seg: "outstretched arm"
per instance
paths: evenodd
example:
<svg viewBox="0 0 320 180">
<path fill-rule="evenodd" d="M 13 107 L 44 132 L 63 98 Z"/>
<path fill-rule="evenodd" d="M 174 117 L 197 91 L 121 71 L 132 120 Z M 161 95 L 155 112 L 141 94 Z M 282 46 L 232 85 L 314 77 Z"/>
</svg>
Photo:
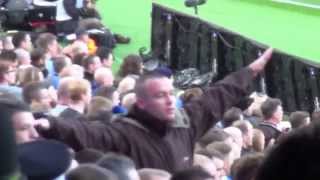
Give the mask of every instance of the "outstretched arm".
<svg viewBox="0 0 320 180">
<path fill-rule="evenodd" d="M 272 48 L 269 48 L 257 59 L 248 66 L 240 70 L 229 75 L 222 80 L 216 83 L 212 86 L 204 89 L 204 94 L 198 99 L 188 104 L 186 104 L 185 108 L 192 122 L 194 134 L 196 138 L 199 138 L 218 121 L 222 118 L 224 112 L 236 104 L 244 97 L 248 94 L 248 86 L 257 75 L 264 70 L 265 67 L 271 58 L 273 50 Z"/>
<path fill-rule="evenodd" d="M 53 118 L 50 118 L 50 120 L 46 119 L 41 119 L 37 120 L 37 125 L 40 129 L 40 134 L 46 138 L 58 140 L 63 142 L 71 147 L 76 151 L 81 150 L 85 148 L 91 148 L 98 149 L 102 151 L 107 151 L 113 149 L 114 141 L 120 141 L 118 134 L 113 128 L 105 125 L 101 123 L 94 123 L 86 122 L 79 120 L 65 120 Z"/>
</svg>

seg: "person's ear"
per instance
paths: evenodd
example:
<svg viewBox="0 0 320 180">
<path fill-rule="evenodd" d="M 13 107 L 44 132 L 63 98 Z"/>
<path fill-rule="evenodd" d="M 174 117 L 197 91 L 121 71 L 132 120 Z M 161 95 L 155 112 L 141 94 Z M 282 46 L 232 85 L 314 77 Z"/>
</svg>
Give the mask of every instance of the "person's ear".
<svg viewBox="0 0 320 180">
<path fill-rule="evenodd" d="M 87 101 L 89 101 L 89 96 L 86 94 L 82 94 L 81 97 L 82 101 L 84 101 L 88 103 L 91 103 Z"/>
<path fill-rule="evenodd" d="M 136 103 L 137 107 L 141 109 L 145 109 L 146 105 L 145 101 L 141 98 L 137 98 Z"/>
</svg>

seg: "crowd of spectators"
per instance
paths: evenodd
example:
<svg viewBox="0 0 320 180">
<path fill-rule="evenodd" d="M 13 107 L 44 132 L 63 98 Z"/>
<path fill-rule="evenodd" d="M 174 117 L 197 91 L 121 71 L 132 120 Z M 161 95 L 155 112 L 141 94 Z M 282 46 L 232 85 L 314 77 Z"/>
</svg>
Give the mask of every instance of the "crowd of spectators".
<svg viewBox="0 0 320 180">
<path fill-rule="evenodd" d="M 14 146 L 10 146 L 9 139 L 3 138 L 0 147 L 5 148 L 0 159 L 7 157 L 7 162 L 0 162 L 4 165 L 17 164 L 10 173 L 0 166 L 0 176 L 9 179 L 50 180 L 60 179 L 73 180 L 224 180 L 255 180 L 318 179 L 320 175 L 318 170 L 319 128 L 317 111 L 311 116 L 308 112 L 300 111 L 293 112 L 285 119 L 280 100 L 260 93 L 248 91 L 248 87 L 255 77 L 260 73 L 271 58 L 273 49 L 268 49 L 249 65 L 208 87 L 188 89 L 184 91 L 176 89 L 173 85 L 172 71 L 166 67 L 161 67 L 151 71 L 144 70 L 143 61 L 139 55 L 131 54 L 124 58 L 118 74 L 112 73 L 113 59 L 112 49 L 104 46 L 92 46 L 92 40 L 86 32 L 77 32 L 77 39 L 63 47 L 58 43 L 56 35 L 48 33 L 40 34 L 33 40 L 27 32 L 19 32 L 2 38 L 0 42 L 0 113 L 2 117 L 2 127 L 6 127 L 6 118 L 12 126 Z M 250 103 L 245 107 L 236 106 L 245 98 L 250 98 Z M 6 130 L 4 136 L 11 133 Z"/>
</svg>

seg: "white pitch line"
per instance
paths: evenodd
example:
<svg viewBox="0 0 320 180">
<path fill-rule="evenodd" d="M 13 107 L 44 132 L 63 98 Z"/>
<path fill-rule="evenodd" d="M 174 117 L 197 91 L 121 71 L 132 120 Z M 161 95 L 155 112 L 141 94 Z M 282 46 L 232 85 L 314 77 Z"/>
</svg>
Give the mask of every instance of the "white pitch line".
<svg viewBox="0 0 320 180">
<path fill-rule="evenodd" d="M 295 5 L 307 7 L 311 8 L 320 9 L 320 3 L 319 5 L 309 4 L 301 2 L 299 2 L 288 0 L 273 0 L 271 1 L 282 3 L 292 4 Z"/>
</svg>

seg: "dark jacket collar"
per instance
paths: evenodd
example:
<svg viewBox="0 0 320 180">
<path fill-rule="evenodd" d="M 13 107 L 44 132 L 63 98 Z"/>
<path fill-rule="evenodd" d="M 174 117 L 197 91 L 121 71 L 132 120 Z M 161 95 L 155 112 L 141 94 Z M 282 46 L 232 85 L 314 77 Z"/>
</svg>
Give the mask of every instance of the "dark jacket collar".
<svg viewBox="0 0 320 180">
<path fill-rule="evenodd" d="M 138 106 L 133 106 L 127 117 L 133 119 L 152 132 L 153 132 L 161 136 L 164 136 L 166 133 L 169 126 L 169 123 L 165 121 L 159 119 L 155 117 L 149 113 L 137 107 Z"/>
<path fill-rule="evenodd" d="M 89 81 L 91 82 L 89 83 L 93 82 L 94 78 L 94 74 L 93 74 L 89 72 L 85 71 L 84 74 L 84 78 L 88 80 Z"/>
<path fill-rule="evenodd" d="M 274 123 L 269 121 L 263 120 L 265 121 L 263 121 L 258 125 L 263 126 L 268 126 L 273 128 L 281 132 L 281 131 L 278 126 Z"/>
</svg>

